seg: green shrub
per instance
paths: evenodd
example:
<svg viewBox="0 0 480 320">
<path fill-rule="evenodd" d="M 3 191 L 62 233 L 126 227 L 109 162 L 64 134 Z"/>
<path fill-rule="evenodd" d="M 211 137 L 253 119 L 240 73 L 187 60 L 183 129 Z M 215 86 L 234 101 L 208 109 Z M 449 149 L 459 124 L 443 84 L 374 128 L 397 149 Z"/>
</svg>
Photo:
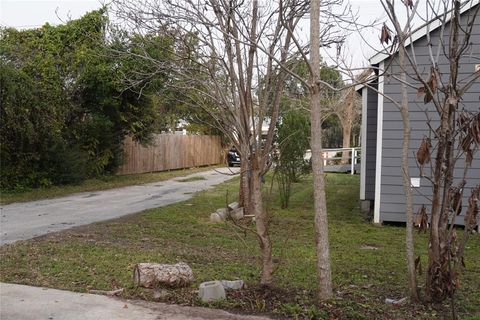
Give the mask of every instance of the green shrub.
<svg viewBox="0 0 480 320">
<path fill-rule="evenodd" d="M 79 183 L 87 177 L 87 166 L 88 154 L 77 145 L 72 145 L 68 146 L 62 141 L 58 142 L 54 143 L 49 147 L 44 159 L 42 159 L 42 166 L 41 171 L 48 172 L 48 178 L 54 185 L 71 184 Z M 38 185 L 38 187 L 42 187 L 42 185 Z"/>
<path fill-rule="evenodd" d="M 299 181 L 301 176 L 311 171 L 311 161 L 303 159 L 310 144 L 310 120 L 308 115 L 305 111 L 298 109 L 291 109 L 283 114 L 281 122 L 277 125 L 277 135 L 276 140 L 278 147 L 278 153 L 274 156 L 275 164 L 275 174 L 279 189 L 282 208 L 288 208 L 291 192 L 291 183 Z"/>
</svg>

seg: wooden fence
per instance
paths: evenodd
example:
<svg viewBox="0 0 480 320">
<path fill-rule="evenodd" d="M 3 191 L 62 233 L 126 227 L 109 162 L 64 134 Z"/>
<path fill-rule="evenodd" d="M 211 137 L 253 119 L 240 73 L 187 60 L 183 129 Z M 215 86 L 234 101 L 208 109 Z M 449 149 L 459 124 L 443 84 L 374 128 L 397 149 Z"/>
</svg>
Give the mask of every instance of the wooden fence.
<svg viewBox="0 0 480 320">
<path fill-rule="evenodd" d="M 184 168 L 217 164 L 224 162 L 220 138 L 219 136 L 196 135 L 158 134 L 154 136 L 152 145 L 145 147 L 134 141 L 129 136 L 125 139 L 124 144 L 125 158 L 124 163 L 119 169 L 118 175 L 142 173 Z"/>
</svg>

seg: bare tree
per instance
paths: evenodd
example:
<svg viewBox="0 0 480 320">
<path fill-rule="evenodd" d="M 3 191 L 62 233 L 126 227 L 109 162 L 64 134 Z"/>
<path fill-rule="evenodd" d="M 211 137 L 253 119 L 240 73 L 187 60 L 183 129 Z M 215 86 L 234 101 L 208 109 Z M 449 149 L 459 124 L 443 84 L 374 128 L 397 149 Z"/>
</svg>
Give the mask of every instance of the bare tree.
<svg viewBox="0 0 480 320">
<path fill-rule="evenodd" d="M 208 0 L 204 2 L 192 0 L 169 0 L 162 3 L 153 0 L 149 1 L 117 0 L 116 13 L 131 30 L 144 35 L 162 30 L 171 34 L 174 40 L 183 39 L 175 52 L 177 63 L 172 66 L 157 65 L 153 73 L 166 68 L 174 69 L 176 87 L 190 93 L 192 106 L 201 107 L 214 119 L 219 128 L 236 146 L 242 157 L 240 198 L 247 212 L 256 216 L 255 233 L 261 250 L 262 266 L 261 284 L 270 285 L 273 280 L 272 246 L 269 235 L 269 216 L 264 206 L 261 188 L 263 177 L 271 165 L 270 157 L 274 131 L 279 113 L 280 98 L 287 75 L 294 76 L 308 88 L 311 95 L 312 131 L 312 144 L 314 164 L 315 218 L 319 298 L 323 300 L 332 297 L 332 290 L 328 238 L 328 228 L 325 195 L 325 185 L 321 155 L 321 120 L 319 95 L 322 85 L 331 86 L 319 78 L 320 64 L 319 48 L 344 41 L 344 32 L 335 30 L 333 22 L 345 22 L 341 15 L 332 15 L 331 6 L 343 3 L 339 0 L 313 1 L 311 20 L 313 43 L 309 46 L 296 30 L 298 23 L 310 9 L 310 3 L 298 0 L 287 0 L 275 2 L 267 1 Z M 311 77 L 310 82 L 295 74 L 294 67 L 286 62 L 303 58 L 308 64 Z M 328 17 L 320 29 L 320 4 L 324 5 L 323 15 Z M 156 64 L 147 51 L 137 54 L 142 58 Z M 263 132 L 264 121 L 268 119 L 268 128 Z M 148 78 L 147 73 L 139 76 Z"/>
<path fill-rule="evenodd" d="M 390 59 L 390 63 L 399 65 L 400 74 L 391 73 L 388 66 L 383 70 L 379 70 L 400 83 L 401 89 L 401 99 L 400 103 L 387 95 L 383 96 L 399 107 L 403 124 L 402 173 L 406 196 L 407 218 L 407 263 L 409 274 L 410 295 L 412 299 L 419 299 L 415 277 L 415 268 L 420 258 L 414 259 L 413 244 L 413 198 L 409 170 L 410 135 L 409 100 L 408 90 L 417 85 L 417 96 L 423 96 L 425 105 L 433 106 L 424 110 L 430 132 L 425 136 L 416 153 L 416 158 L 420 175 L 431 183 L 431 197 L 426 197 L 429 206 L 420 206 L 417 220 L 422 229 L 430 228 L 428 252 L 428 262 L 424 300 L 428 302 L 440 302 L 448 298 L 453 299 L 455 291 L 459 283 L 458 274 L 461 268 L 465 242 L 477 223 L 479 190 L 479 185 L 471 187 L 471 194 L 468 198 L 468 207 L 464 214 L 465 231 L 463 239 L 459 240 L 456 233 L 455 225 L 457 217 L 461 212 L 468 172 L 480 143 L 480 112 L 467 107 L 461 103 L 463 97 L 480 76 L 480 71 L 460 75 L 461 59 L 469 55 L 475 19 L 478 15 L 480 7 L 478 3 L 472 7 L 470 0 L 463 3 L 457 0 L 443 0 L 440 7 L 436 6 L 434 1 L 426 1 L 427 16 L 422 27 L 427 30 L 426 35 L 428 42 L 428 62 L 419 63 L 413 36 L 415 32 L 412 26 L 414 16 L 418 19 L 417 8 L 420 1 L 402 0 L 407 18 L 402 28 L 399 17 L 400 13 L 393 0 L 383 0 L 382 4 L 394 29 L 390 30 L 386 24 L 382 27 L 381 41 L 387 43 L 393 41 L 392 47 L 398 46 L 398 60 Z M 437 38 L 432 40 L 431 22 L 438 23 Z M 471 10 L 461 18 L 461 11 L 466 8 Z M 457 174 L 456 169 L 461 169 L 462 175 Z M 427 213 L 430 209 L 430 224 Z M 448 68 L 441 67 L 446 64 Z"/>
<path fill-rule="evenodd" d="M 331 112 L 339 119 L 342 129 L 342 148 L 350 148 L 351 144 L 351 140 L 352 130 L 356 121 L 357 121 L 361 110 L 361 101 L 358 94 L 353 86 L 350 86 L 343 90 L 341 96 L 332 101 L 331 105 L 327 107 L 327 111 Z M 349 156 L 349 150 L 344 150 L 342 153 L 342 163 L 347 163 Z M 350 79 L 358 80 L 352 74 Z"/>
<path fill-rule="evenodd" d="M 116 15 L 129 24 L 130 28 L 139 34 L 155 33 L 159 30 L 167 30 L 175 39 L 182 38 L 181 46 L 186 47 L 175 52 L 177 63 L 168 67 L 174 70 L 176 80 L 174 84 L 177 88 L 184 89 L 193 107 L 202 107 L 214 119 L 217 126 L 236 146 L 242 157 L 240 197 L 248 214 L 252 214 L 256 217 L 255 232 L 261 251 L 262 268 L 261 283 L 269 286 L 273 280 L 274 265 L 272 259 L 272 246 L 269 234 L 270 217 L 265 209 L 262 193 L 262 181 L 271 164 L 270 157 L 274 131 L 279 113 L 280 98 L 288 68 L 278 68 L 278 65 L 286 66 L 285 62 L 295 54 L 291 47 L 291 35 L 287 30 L 294 30 L 304 13 L 306 5 L 303 1 L 292 0 L 276 2 L 238 1 L 209 0 L 202 2 L 191 0 L 172 0 L 163 2 L 119 0 L 116 4 Z M 151 56 L 146 52 L 140 52 L 143 59 L 151 60 Z M 264 130 L 264 124 L 268 122 L 268 128 Z M 159 71 L 165 66 L 159 66 Z"/>
<path fill-rule="evenodd" d="M 308 82 L 298 77 L 304 86 L 308 87 L 311 119 L 311 135 L 310 142 L 312 154 L 313 187 L 314 191 L 315 235 L 317 261 L 316 265 L 317 273 L 317 294 L 319 301 L 329 300 L 333 295 L 332 285 L 327 212 L 325 190 L 325 181 L 322 151 L 322 125 L 323 117 L 328 109 L 328 104 L 323 106 L 321 102 L 325 97 L 325 91 L 329 91 L 330 94 L 337 95 L 341 88 L 336 88 L 320 77 L 321 64 L 320 47 L 342 44 L 346 35 L 342 30 L 341 25 L 350 23 L 354 20 L 348 7 L 344 7 L 342 13 L 334 13 L 333 7 L 342 5 L 342 1 L 312 0 L 310 4 L 310 42 L 308 47 L 309 51 L 299 45 L 299 41 L 292 30 L 286 26 L 293 41 L 307 65 L 310 78 Z"/>
<path fill-rule="evenodd" d="M 400 78 L 401 100 L 398 104 L 402 118 L 403 128 L 403 136 L 401 162 L 402 170 L 402 177 L 406 200 L 406 252 L 408 276 L 410 295 L 411 301 L 419 301 L 416 275 L 414 245 L 413 231 L 414 225 L 413 200 L 413 192 L 411 186 L 411 179 L 409 167 L 409 162 L 410 136 L 411 130 L 409 114 L 409 102 L 407 89 L 407 72 L 406 49 L 407 33 L 409 32 L 411 20 L 415 17 L 416 11 L 419 1 L 417 1 L 415 6 L 410 2 L 404 2 L 406 8 L 408 13 L 407 21 L 404 27 L 401 26 L 396 15 L 394 2 L 390 0 L 384 0 L 382 4 L 395 29 L 397 40 L 399 44 L 398 51 L 398 61 L 400 69 Z M 388 43 L 388 37 L 381 37 L 381 41 Z M 383 31 L 389 33 L 385 25 Z"/>
</svg>

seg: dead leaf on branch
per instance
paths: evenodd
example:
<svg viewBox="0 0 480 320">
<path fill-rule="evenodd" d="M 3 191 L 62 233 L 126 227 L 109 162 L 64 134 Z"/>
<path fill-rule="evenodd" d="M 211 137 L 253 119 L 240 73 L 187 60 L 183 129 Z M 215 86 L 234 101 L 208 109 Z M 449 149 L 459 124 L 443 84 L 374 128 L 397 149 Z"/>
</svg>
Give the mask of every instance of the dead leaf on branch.
<svg viewBox="0 0 480 320">
<path fill-rule="evenodd" d="M 425 233 L 428 228 L 428 216 L 427 214 L 425 205 L 422 205 L 416 214 L 415 221 L 415 226 L 419 228 L 419 232 L 424 231 Z"/>
<path fill-rule="evenodd" d="M 470 117 L 470 113 L 465 111 L 462 111 L 459 115 L 457 119 L 457 122 L 460 129 L 464 132 L 468 132 L 469 128 Z"/>
<path fill-rule="evenodd" d="M 413 9 L 414 3 L 413 5 L 413 0 L 402 0 L 402 1 L 405 5 L 406 6 L 410 8 L 411 9 Z"/>
<path fill-rule="evenodd" d="M 421 165 L 425 165 L 423 164 L 428 163 L 431 161 L 430 150 L 431 146 L 431 142 L 430 138 L 426 137 L 424 137 L 419 148 L 417 152 L 417 159 L 420 164 Z"/>
<path fill-rule="evenodd" d="M 464 217 L 464 222 L 466 230 L 470 232 L 477 226 L 477 217 L 479 213 L 480 210 L 478 204 L 480 196 L 480 185 L 478 185 L 474 188 L 473 188 L 470 196 L 468 200 L 468 207 Z"/>
<path fill-rule="evenodd" d="M 417 98 L 418 98 L 424 95 L 425 94 L 425 90 L 424 86 L 422 86 L 418 88 L 417 93 Z"/>
<path fill-rule="evenodd" d="M 381 31 L 381 35 L 380 40 L 381 44 L 385 43 L 385 44 L 389 45 L 388 44 L 392 39 L 391 32 L 389 28 L 387 27 L 385 23 L 384 23 L 382 28 Z"/>
<path fill-rule="evenodd" d="M 428 104 L 429 102 L 433 100 L 433 95 L 429 92 L 431 91 L 427 91 L 424 98 L 424 104 Z"/>
<path fill-rule="evenodd" d="M 469 128 L 469 133 L 474 141 L 476 142 L 478 148 L 479 146 L 480 148 L 480 113 L 477 113 L 477 114 L 474 118 Z"/>
<path fill-rule="evenodd" d="M 466 164 L 471 165 L 473 160 L 473 151 L 472 149 L 473 139 L 472 135 L 467 133 L 467 134 L 462 137 L 461 138 L 461 147 L 465 154 L 465 160 Z"/>
<path fill-rule="evenodd" d="M 462 209 L 462 205 L 463 187 L 451 187 L 449 191 L 449 193 L 450 205 L 453 212 L 457 215 L 461 214 Z"/>
<path fill-rule="evenodd" d="M 424 104 L 426 104 L 433 100 L 433 94 L 435 94 L 438 88 L 438 79 L 436 71 L 434 67 L 432 67 L 430 76 L 426 83 L 426 84 L 429 89 L 429 90 L 424 86 L 418 88 L 417 93 L 417 97 L 421 97 L 419 96 L 424 95 Z"/>
<path fill-rule="evenodd" d="M 423 175 L 423 167 L 426 163 L 430 163 L 431 159 L 430 151 L 431 147 L 432 147 L 430 138 L 426 137 L 424 137 L 418 150 L 416 156 L 417 156 L 417 160 L 420 166 L 420 175 Z"/>
<path fill-rule="evenodd" d="M 427 85 L 428 85 L 432 93 L 435 93 L 438 87 L 438 83 L 437 74 L 435 70 L 436 69 L 432 67 L 431 70 L 431 74 L 429 80 L 427 81 Z"/>
</svg>

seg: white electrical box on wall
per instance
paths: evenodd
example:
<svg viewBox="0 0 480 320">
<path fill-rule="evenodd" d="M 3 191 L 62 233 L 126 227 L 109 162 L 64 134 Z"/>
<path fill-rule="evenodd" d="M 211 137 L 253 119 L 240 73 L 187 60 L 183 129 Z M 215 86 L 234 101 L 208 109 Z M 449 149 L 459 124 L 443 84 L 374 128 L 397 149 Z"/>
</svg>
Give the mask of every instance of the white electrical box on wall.
<svg viewBox="0 0 480 320">
<path fill-rule="evenodd" d="M 420 186 L 420 178 L 418 177 L 414 177 L 416 178 L 411 178 L 411 187 L 414 188 L 419 188 Z"/>
</svg>

